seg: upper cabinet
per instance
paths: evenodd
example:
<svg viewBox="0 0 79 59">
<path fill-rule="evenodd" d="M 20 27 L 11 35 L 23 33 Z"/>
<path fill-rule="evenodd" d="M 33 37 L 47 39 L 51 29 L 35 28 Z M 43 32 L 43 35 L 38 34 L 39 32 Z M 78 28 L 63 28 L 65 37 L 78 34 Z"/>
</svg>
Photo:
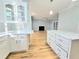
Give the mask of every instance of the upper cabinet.
<svg viewBox="0 0 79 59">
<path fill-rule="evenodd" d="M 17 20 L 20 22 L 27 22 L 27 20 L 28 16 L 26 15 L 30 15 L 28 13 L 29 11 L 27 7 L 28 7 L 28 0 L 17 0 L 17 8 L 16 6 L 17 12 Z"/>
<path fill-rule="evenodd" d="M 24 10 L 25 12 L 24 6 L 20 5 L 18 6 L 17 7 L 18 11 L 17 9 L 18 15 L 18 21 L 25 21 L 25 14 Z"/>
<path fill-rule="evenodd" d="M 26 25 L 31 25 L 31 21 L 29 12 L 29 8 L 27 7 L 29 7 L 28 2 L 28 0 L 12 0 L 14 1 L 10 0 L 0 0 L 0 25 L 1 23 L 0 28 L 0 33 L 3 32 L 8 32 L 6 33 L 10 32 L 13 33 L 14 31 L 15 34 L 19 33 L 23 32 L 21 33 L 26 33 L 27 35 L 27 32 L 29 28 L 29 27 Z M 30 20 L 30 21 L 29 22 L 29 20 Z M 2 28 L 2 26 L 3 26 L 3 27 Z M 32 26 L 30 26 L 30 27 L 31 27 Z M 27 30 L 27 28 L 28 28 L 28 29 Z M 30 29 L 31 31 L 31 28 Z"/>
<path fill-rule="evenodd" d="M 9 4 L 7 4 L 5 5 L 6 11 L 5 9 L 6 13 L 5 12 L 6 16 L 6 21 L 14 21 L 15 20 L 14 17 L 14 10 L 13 5 Z"/>
</svg>

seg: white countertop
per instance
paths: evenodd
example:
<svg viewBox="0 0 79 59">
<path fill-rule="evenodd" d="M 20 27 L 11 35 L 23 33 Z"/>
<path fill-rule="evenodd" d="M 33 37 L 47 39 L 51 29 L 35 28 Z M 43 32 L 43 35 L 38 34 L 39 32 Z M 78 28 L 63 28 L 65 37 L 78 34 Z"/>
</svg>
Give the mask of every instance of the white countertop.
<svg viewBox="0 0 79 59">
<path fill-rule="evenodd" d="M 56 33 L 56 35 L 60 35 L 69 39 L 74 40 L 78 40 L 79 38 L 79 34 L 77 33 L 72 32 L 68 32 L 56 30 L 50 30 L 52 31 L 47 31 L 53 34 L 54 33 Z"/>
<path fill-rule="evenodd" d="M 8 33 L 0 33 L 0 37 L 2 37 L 8 35 Z"/>
</svg>

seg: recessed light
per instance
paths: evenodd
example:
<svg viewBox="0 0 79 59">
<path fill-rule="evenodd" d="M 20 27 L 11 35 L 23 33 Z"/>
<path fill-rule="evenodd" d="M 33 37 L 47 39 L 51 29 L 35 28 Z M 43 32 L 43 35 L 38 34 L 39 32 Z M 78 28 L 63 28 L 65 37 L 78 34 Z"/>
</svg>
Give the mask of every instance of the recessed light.
<svg viewBox="0 0 79 59">
<path fill-rule="evenodd" d="M 50 9 L 50 15 L 54 14 L 53 13 L 52 9 L 51 11 Z"/>
<path fill-rule="evenodd" d="M 72 0 L 74 2 L 78 0 Z"/>
</svg>

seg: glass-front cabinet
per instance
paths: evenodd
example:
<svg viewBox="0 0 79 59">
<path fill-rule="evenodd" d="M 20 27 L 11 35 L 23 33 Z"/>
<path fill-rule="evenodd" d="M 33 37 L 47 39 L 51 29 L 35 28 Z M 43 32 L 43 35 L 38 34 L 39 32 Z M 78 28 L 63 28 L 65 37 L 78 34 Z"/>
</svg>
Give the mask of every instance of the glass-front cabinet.
<svg viewBox="0 0 79 59">
<path fill-rule="evenodd" d="M 6 13 L 6 21 L 14 21 L 15 20 L 14 17 L 14 10 L 13 5 L 9 4 L 7 4 L 5 5 L 6 11 L 5 15 Z"/>
<path fill-rule="evenodd" d="M 28 8 L 27 5 L 28 7 L 27 0 L 12 0 L 14 1 L 8 0 L 1 0 L 0 3 L 0 19 L 1 17 L 0 22 L 0 33 L 4 32 L 8 32 L 6 33 L 10 32 L 14 33 L 12 32 L 17 33 L 18 33 L 22 32 L 27 33 L 27 29 L 29 26 L 27 28 L 27 25 L 30 25 L 30 22 L 27 23 L 28 20 L 32 20 L 29 18 L 29 12 L 28 14 L 29 10 L 26 8 Z"/>
<path fill-rule="evenodd" d="M 23 6 L 21 5 L 17 6 L 18 11 L 17 9 L 18 15 L 18 21 L 25 21 L 25 13 L 24 15 L 25 11 L 24 13 L 25 10 Z"/>
<path fill-rule="evenodd" d="M 32 29 L 30 28 L 31 23 L 30 19 L 31 20 L 29 17 L 29 14 L 27 8 L 28 10 L 27 5 L 28 7 L 27 1 L 29 0 L 0 0 L 0 59 L 6 59 L 6 57 L 7 57 L 9 53 L 17 51 L 26 51 L 27 48 L 28 50 L 29 44 L 28 45 L 29 41 L 25 38 L 28 38 L 26 37 L 27 35 L 27 29 L 30 29 L 28 28 Z"/>
</svg>

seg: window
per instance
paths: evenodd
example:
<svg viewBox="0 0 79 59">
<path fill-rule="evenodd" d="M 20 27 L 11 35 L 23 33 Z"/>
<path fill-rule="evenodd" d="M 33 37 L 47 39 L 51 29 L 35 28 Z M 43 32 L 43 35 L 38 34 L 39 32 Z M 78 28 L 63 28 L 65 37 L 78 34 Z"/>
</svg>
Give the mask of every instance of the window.
<svg viewBox="0 0 79 59">
<path fill-rule="evenodd" d="M 54 30 L 57 30 L 58 28 L 58 22 L 56 20 L 54 23 Z"/>
</svg>

